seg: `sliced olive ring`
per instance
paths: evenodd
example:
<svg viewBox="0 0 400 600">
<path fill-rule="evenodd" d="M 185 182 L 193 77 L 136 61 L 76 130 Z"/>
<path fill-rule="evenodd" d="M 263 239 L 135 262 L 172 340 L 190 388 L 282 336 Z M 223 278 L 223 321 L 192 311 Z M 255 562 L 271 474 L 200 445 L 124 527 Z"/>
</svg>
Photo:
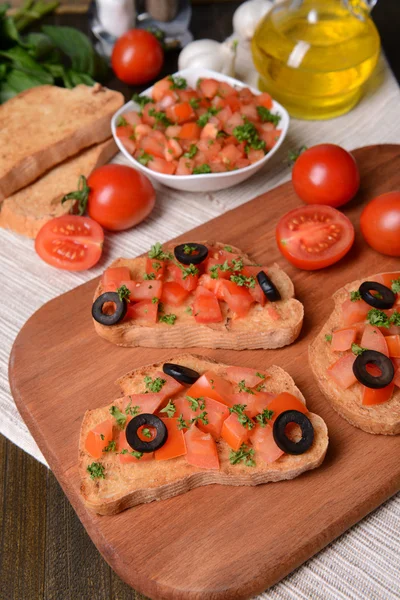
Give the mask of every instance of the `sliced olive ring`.
<svg viewBox="0 0 400 600">
<path fill-rule="evenodd" d="M 178 382 L 187 384 L 191 384 L 195 383 L 200 376 L 198 372 L 194 370 L 184 366 L 171 363 L 164 363 L 163 368 L 163 372 L 168 375 L 174 378 Z"/>
<path fill-rule="evenodd" d="M 359 382 L 369 388 L 376 389 L 380 389 L 385 387 L 391 383 L 394 377 L 394 367 L 392 361 L 382 353 L 372 350 L 366 350 L 359 355 L 358 355 L 353 364 L 353 373 Z M 374 376 L 369 373 L 366 368 L 368 364 L 372 364 L 379 368 L 382 373 L 378 376 Z"/>
<path fill-rule="evenodd" d="M 384 310 L 392 308 L 396 301 L 396 296 L 391 289 L 379 283 L 370 281 L 366 281 L 361 284 L 359 288 L 359 292 L 363 300 L 372 307 Z M 372 294 L 371 291 L 377 292 L 377 295 Z"/>
<path fill-rule="evenodd" d="M 121 300 L 117 292 L 105 292 L 96 299 L 92 306 L 92 317 L 98 322 L 103 325 L 108 326 L 114 325 L 123 319 L 127 311 L 127 303 L 123 300 Z M 110 314 L 103 313 L 103 305 L 109 302 L 114 303 L 116 307 L 114 312 Z"/>
<path fill-rule="evenodd" d="M 197 243 L 193 243 L 189 243 L 181 244 L 175 247 L 174 250 L 175 258 L 181 263 L 187 265 L 192 264 L 196 265 L 201 263 L 207 258 L 208 254 L 208 249 L 205 245 Z M 191 250 L 189 253 L 185 252 L 189 247 Z"/>
<path fill-rule="evenodd" d="M 314 428 L 309 418 L 298 410 L 289 410 L 280 414 L 276 419 L 273 426 L 273 436 L 276 443 L 279 448 L 286 453 L 294 455 L 300 455 L 307 451 L 312 445 L 314 438 Z M 297 442 L 290 440 L 286 434 L 285 430 L 286 426 L 291 423 L 295 423 L 301 428 L 302 438 Z"/>
<path fill-rule="evenodd" d="M 158 417 L 152 414 L 143 413 L 136 416 L 128 423 L 126 430 L 126 440 L 133 450 L 138 452 L 149 453 L 157 450 L 163 446 L 167 440 L 168 436 L 168 431 L 164 422 Z M 153 440 L 145 441 L 140 439 L 137 432 L 143 426 L 148 426 L 156 428 L 156 435 Z"/>
<path fill-rule="evenodd" d="M 279 291 L 271 280 L 264 271 L 260 271 L 257 275 L 257 280 L 261 288 L 268 300 L 272 302 L 276 301 L 281 300 L 281 296 Z"/>
</svg>

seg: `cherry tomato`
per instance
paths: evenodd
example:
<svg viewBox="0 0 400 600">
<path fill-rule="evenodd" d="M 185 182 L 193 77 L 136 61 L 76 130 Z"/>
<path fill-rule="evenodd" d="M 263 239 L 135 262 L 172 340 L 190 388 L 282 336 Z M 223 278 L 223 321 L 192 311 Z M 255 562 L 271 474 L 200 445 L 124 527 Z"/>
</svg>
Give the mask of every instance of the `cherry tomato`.
<svg viewBox="0 0 400 600">
<path fill-rule="evenodd" d="M 109 164 L 96 169 L 89 177 L 88 184 L 90 190 L 87 209 L 90 217 L 109 230 L 118 231 L 127 229 L 139 223 L 147 217 L 155 205 L 155 191 L 149 179 L 144 175 L 128 166 Z"/>
<path fill-rule="evenodd" d="M 101 226 L 90 218 L 74 215 L 66 215 L 49 220 L 40 230 L 35 241 L 35 250 L 44 261 L 52 266 L 71 271 L 79 271 L 91 268 L 97 263 L 101 255 L 104 238 L 104 234 Z"/>
<path fill-rule="evenodd" d="M 158 74 L 162 67 L 164 59 L 164 54 L 160 44 L 154 35 L 145 30 L 139 29 L 132 29 L 120 37 L 114 46 L 111 59 L 112 67 L 117 77 L 122 81 L 130 85 L 139 85 L 144 84 L 154 79 Z"/>
<path fill-rule="evenodd" d="M 311 205 L 294 209 L 283 216 L 278 223 L 276 230 L 276 238 L 279 249 L 285 258 L 296 267 L 308 270 L 317 270 L 333 264 L 342 258 L 350 249 L 354 240 L 354 227 L 347 217 L 332 207 L 317 205 Z"/>
<path fill-rule="evenodd" d="M 400 257 L 400 191 L 393 191 L 379 196 L 372 200 L 364 209 L 362 213 L 360 222 L 362 234 L 369 245 L 375 250 L 386 255 Z"/>
<path fill-rule="evenodd" d="M 292 171 L 292 180 L 294 188 L 299 197 L 307 204 L 319 204 L 339 207 L 352 199 L 358 190 L 360 181 L 357 165 L 352 155 L 341 147 L 333 144 L 322 144 L 310 148 L 305 151 L 297 158 Z"/>
</svg>

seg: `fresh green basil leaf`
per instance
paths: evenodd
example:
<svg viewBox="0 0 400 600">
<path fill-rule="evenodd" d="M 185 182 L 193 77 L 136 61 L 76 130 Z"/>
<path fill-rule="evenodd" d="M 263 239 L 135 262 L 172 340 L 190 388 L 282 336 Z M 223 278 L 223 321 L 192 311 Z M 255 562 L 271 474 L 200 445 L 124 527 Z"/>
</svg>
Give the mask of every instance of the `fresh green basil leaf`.
<svg viewBox="0 0 400 600">
<path fill-rule="evenodd" d="M 1 81 L 0 84 L 0 104 L 1 104 L 16 96 L 17 92 L 6 82 L 8 81 Z"/>
<path fill-rule="evenodd" d="M 34 32 L 27 34 L 24 38 L 27 48 L 28 53 L 32 58 L 42 60 L 46 60 L 49 55 L 54 52 L 55 47 L 53 43 L 48 36 L 42 33 Z M 57 56 L 60 56 L 59 52 Z"/>
<path fill-rule="evenodd" d="M 10 44 L 15 42 L 23 46 L 25 45 L 17 29 L 13 18 L 8 16 L 4 16 L 0 22 L 0 46 L 7 48 Z"/>
<path fill-rule="evenodd" d="M 88 75 L 84 73 L 79 73 L 69 68 L 68 73 L 68 74 L 73 85 L 76 86 L 80 84 L 84 84 L 89 86 L 93 86 L 95 83 L 94 79 Z"/>
<path fill-rule="evenodd" d="M 15 46 L 6 50 L 0 51 L 0 56 L 1 56 L 11 61 L 13 67 L 35 77 L 42 84 L 53 84 L 54 80 L 51 74 L 47 72 L 44 68 L 31 57 L 26 50 L 18 46 Z"/>
<path fill-rule="evenodd" d="M 27 89 L 43 85 L 41 80 L 33 75 L 27 73 L 23 71 L 16 69 L 11 69 L 7 75 L 7 79 L 6 80 L 9 86 L 15 90 L 15 92 L 19 93 Z"/>
<path fill-rule="evenodd" d="M 0 81 L 5 79 L 6 78 L 7 70 L 7 66 L 3 63 L 4 64 L 0 64 Z"/>
</svg>

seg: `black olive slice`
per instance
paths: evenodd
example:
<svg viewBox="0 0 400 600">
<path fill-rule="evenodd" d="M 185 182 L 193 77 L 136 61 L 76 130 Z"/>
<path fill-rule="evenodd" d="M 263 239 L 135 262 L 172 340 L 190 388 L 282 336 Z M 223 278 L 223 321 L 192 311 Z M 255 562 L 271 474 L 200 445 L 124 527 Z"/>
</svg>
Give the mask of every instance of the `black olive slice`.
<svg viewBox="0 0 400 600">
<path fill-rule="evenodd" d="M 110 326 L 115 324 L 122 320 L 127 311 L 127 305 L 125 301 L 121 300 L 117 292 L 105 292 L 96 299 L 92 306 L 92 317 L 98 322 L 103 325 Z M 113 302 L 116 308 L 113 314 L 107 314 L 103 313 L 103 309 L 104 303 Z"/>
<path fill-rule="evenodd" d="M 187 265 L 192 264 L 196 265 L 201 263 L 207 258 L 208 254 L 208 248 L 204 245 L 198 243 L 194 243 L 190 242 L 190 243 L 181 244 L 175 247 L 174 250 L 175 258 L 181 263 Z"/>
<path fill-rule="evenodd" d="M 131 419 L 126 428 L 126 439 L 129 445 L 137 452 L 149 453 L 155 451 L 164 445 L 168 437 L 168 431 L 164 422 L 158 417 L 152 414 L 142 413 Z M 136 432 L 144 425 L 154 427 L 156 430 L 156 435 L 154 439 L 147 441 L 141 440 Z"/>
<path fill-rule="evenodd" d="M 196 371 L 187 367 L 179 365 L 172 363 L 164 363 L 163 368 L 163 372 L 168 375 L 172 377 L 180 383 L 191 384 L 195 383 L 200 376 L 200 374 Z"/>
<path fill-rule="evenodd" d="M 273 436 L 276 443 L 281 450 L 289 454 L 296 455 L 302 454 L 310 448 L 314 439 L 314 431 L 313 426 L 308 417 L 299 411 L 295 410 L 288 410 L 280 414 L 276 419 L 273 426 Z M 302 437 L 297 443 L 289 439 L 285 432 L 285 428 L 289 423 L 294 423 L 300 426 L 302 434 Z"/>
<path fill-rule="evenodd" d="M 272 302 L 277 301 L 282 299 L 280 293 L 274 284 L 264 271 L 260 271 L 257 275 L 257 279 L 259 284 L 261 288 L 268 300 Z"/>
<path fill-rule="evenodd" d="M 385 387 L 390 384 L 394 376 L 394 367 L 392 361 L 382 353 L 372 350 L 366 350 L 359 355 L 357 357 L 353 364 L 353 373 L 359 382 L 369 388 L 378 389 Z M 367 371 L 366 367 L 369 363 L 375 365 L 381 370 L 381 375 L 377 376 L 373 376 Z"/>
<path fill-rule="evenodd" d="M 392 308 L 396 300 L 396 296 L 391 289 L 379 283 L 370 281 L 366 281 L 360 285 L 359 290 L 362 299 L 371 306 L 383 310 Z M 377 292 L 377 295 L 372 294 L 371 291 Z"/>
</svg>

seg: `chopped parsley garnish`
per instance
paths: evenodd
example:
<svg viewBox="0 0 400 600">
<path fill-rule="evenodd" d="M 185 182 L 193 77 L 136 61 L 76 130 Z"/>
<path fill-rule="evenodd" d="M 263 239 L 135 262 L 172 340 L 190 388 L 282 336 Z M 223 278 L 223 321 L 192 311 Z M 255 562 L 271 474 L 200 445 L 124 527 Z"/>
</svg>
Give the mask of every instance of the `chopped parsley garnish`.
<svg viewBox="0 0 400 600">
<path fill-rule="evenodd" d="M 131 407 L 132 401 L 131 399 L 125 409 L 125 413 L 128 415 L 135 416 L 140 413 L 140 406 L 136 405 Z"/>
<path fill-rule="evenodd" d="M 331 342 L 332 340 L 332 334 L 327 334 L 325 335 L 325 339 L 327 342 Z"/>
<path fill-rule="evenodd" d="M 233 252 L 233 250 L 231 246 L 226 245 L 225 247 L 224 245 L 224 250 L 231 253 Z"/>
<path fill-rule="evenodd" d="M 184 254 L 189 255 L 196 251 L 196 248 L 187 244 L 185 244 L 183 248 L 183 250 Z"/>
<path fill-rule="evenodd" d="M 123 413 L 117 407 L 113 405 L 109 410 L 110 414 L 115 418 L 117 424 L 121 429 L 124 428 L 126 422 L 127 416 Z"/>
<path fill-rule="evenodd" d="M 157 304 L 159 302 L 159 298 L 155 297 L 152 298 L 152 303 L 155 304 Z"/>
<path fill-rule="evenodd" d="M 105 452 L 117 451 L 116 450 L 116 441 L 112 440 L 111 440 L 106 447 L 104 447 L 102 451 Z"/>
<path fill-rule="evenodd" d="M 351 351 L 357 356 L 361 355 L 366 349 L 355 343 L 354 342 L 351 346 Z"/>
<path fill-rule="evenodd" d="M 246 149 L 252 148 L 257 150 L 261 149 L 265 149 L 265 141 L 260 138 L 257 130 L 253 123 L 247 122 L 243 125 L 234 127 L 233 134 L 239 142 L 246 142 Z"/>
<path fill-rule="evenodd" d="M 247 405 L 243 404 L 235 404 L 233 407 L 229 408 L 230 414 L 235 413 L 238 417 L 238 421 L 246 428 L 250 430 L 255 427 L 255 423 L 245 414 L 244 410 L 245 411 Z"/>
<path fill-rule="evenodd" d="M 94 462 L 87 466 L 87 471 L 90 475 L 90 478 L 94 480 L 94 479 L 98 478 L 105 479 L 104 466 L 97 462 Z"/>
<path fill-rule="evenodd" d="M 144 379 L 145 386 L 147 394 L 148 392 L 155 393 L 159 393 L 163 387 L 166 382 L 166 380 L 161 378 L 162 377 L 156 377 L 153 381 L 153 378 L 149 376 L 145 376 Z"/>
<path fill-rule="evenodd" d="M 150 154 L 143 151 L 137 158 L 138 161 L 145 166 L 147 166 L 148 162 L 152 160 L 153 160 L 153 156 Z"/>
<path fill-rule="evenodd" d="M 239 259 L 232 259 L 232 265 L 231 270 L 234 271 L 239 271 L 243 269 L 243 261 L 240 257 Z"/>
<path fill-rule="evenodd" d="M 209 107 L 205 113 L 201 115 L 197 121 L 197 123 L 200 127 L 204 127 L 208 122 L 211 117 L 212 116 L 216 115 L 221 109 L 222 108 L 210 107 Z"/>
<path fill-rule="evenodd" d="M 266 408 L 259 414 L 255 417 L 257 422 L 261 427 L 265 427 L 267 422 L 271 419 L 274 413 L 274 411 L 272 411 Z"/>
<path fill-rule="evenodd" d="M 374 308 L 367 313 L 367 319 L 370 324 L 378 327 L 382 327 L 389 328 L 390 322 L 389 317 L 381 310 Z"/>
<path fill-rule="evenodd" d="M 159 321 L 170 325 L 174 325 L 175 321 L 176 321 L 177 317 L 176 315 L 171 313 L 172 314 L 167 314 L 159 317 Z"/>
<path fill-rule="evenodd" d="M 116 125 L 118 126 L 116 127 L 127 126 L 128 124 L 128 123 L 125 118 L 121 115 L 118 119 Z"/>
<path fill-rule="evenodd" d="M 149 97 L 144 95 L 140 95 L 136 93 L 134 93 L 131 100 L 138 104 L 141 108 L 142 109 L 145 105 L 149 103 L 153 103 L 153 100 Z"/>
<path fill-rule="evenodd" d="M 400 278 L 399 278 L 395 280 L 392 280 L 392 283 L 391 288 L 394 293 L 400 293 Z"/>
<path fill-rule="evenodd" d="M 266 375 L 259 372 L 256 372 L 256 376 L 262 379 L 266 379 Z"/>
<path fill-rule="evenodd" d="M 149 116 L 151 116 L 155 118 L 157 124 L 159 124 L 163 125 L 167 127 L 170 125 L 172 125 L 172 121 L 166 116 L 165 112 L 161 111 L 156 111 L 156 109 L 154 108 L 150 108 L 148 112 Z"/>
<path fill-rule="evenodd" d="M 160 410 L 160 413 L 166 413 L 166 414 L 168 418 L 172 418 L 175 414 L 176 410 L 176 407 L 173 400 L 171 398 L 168 402 L 168 403 L 164 408 Z"/>
<path fill-rule="evenodd" d="M 143 275 L 143 279 L 146 280 L 155 280 L 156 276 L 155 273 L 152 273 L 148 274 L 146 273 Z"/>
<path fill-rule="evenodd" d="M 179 419 L 178 417 L 177 427 L 180 431 L 181 430 L 186 428 L 187 430 L 190 426 L 190 422 L 185 421 L 183 417 L 183 414 L 180 414 Z"/>
<path fill-rule="evenodd" d="M 200 104 L 200 100 L 196 98 L 191 98 L 189 101 L 189 102 L 193 109 L 198 109 Z"/>
<path fill-rule="evenodd" d="M 254 395 L 254 391 L 247 387 L 245 383 L 245 380 L 243 379 L 238 382 L 239 392 L 245 392 Z"/>
<path fill-rule="evenodd" d="M 187 88 L 187 82 L 185 78 L 178 76 L 173 77 L 172 75 L 167 78 L 171 82 L 170 89 L 178 89 L 183 90 Z"/>
<path fill-rule="evenodd" d="M 397 312 L 394 312 L 390 318 L 390 323 L 398 327 L 400 326 L 400 313 L 396 311 Z"/>
<path fill-rule="evenodd" d="M 246 466 L 253 467 L 256 465 L 254 458 L 254 448 L 249 448 L 246 444 L 242 444 L 239 450 L 235 451 L 231 450 L 229 458 L 231 464 L 234 465 L 243 462 Z"/>
<path fill-rule="evenodd" d="M 302 153 L 308 149 L 308 147 L 304 145 L 297 150 L 290 150 L 288 153 L 288 164 L 289 166 L 293 166 L 297 159 Z"/>
<path fill-rule="evenodd" d="M 219 277 L 218 273 L 218 269 L 225 272 L 231 270 L 231 268 L 229 265 L 227 260 L 222 264 L 218 264 L 211 266 L 210 271 L 210 275 L 212 279 L 216 279 Z"/>
<path fill-rule="evenodd" d="M 202 174 L 211 173 L 211 167 L 207 164 L 203 163 L 203 164 L 194 168 L 192 173 L 195 174 Z"/>
<path fill-rule="evenodd" d="M 160 242 L 158 242 L 153 245 L 152 245 L 150 250 L 148 253 L 148 255 L 150 259 L 164 260 L 172 259 L 173 257 L 171 253 L 169 252 L 164 252 L 162 248 L 162 246 Z"/>
<path fill-rule="evenodd" d="M 128 300 L 131 294 L 130 290 L 124 285 L 122 285 L 116 290 L 121 301 L 125 300 L 124 299 Z"/>
<path fill-rule="evenodd" d="M 252 276 L 247 277 L 241 274 L 237 274 L 239 275 L 232 275 L 230 278 L 231 281 L 235 283 L 239 286 L 241 287 L 254 288 L 255 286 L 256 281 L 254 277 Z"/>
<path fill-rule="evenodd" d="M 203 411 L 200 415 L 196 416 L 192 419 L 191 418 L 191 423 L 196 423 L 194 422 L 200 421 L 205 425 L 209 424 L 209 421 L 207 417 L 207 412 L 205 411 Z"/>
<path fill-rule="evenodd" d="M 193 310 L 192 311 L 192 307 L 188 306 L 187 308 L 186 306 L 185 312 L 189 314 L 192 314 Z"/>
<path fill-rule="evenodd" d="M 257 388 L 255 388 L 257 392 L 260 392 L 264 390 L 265 389 L 265 385 L 264 383 L 260 383 L 260 384 L 255 387 Z"/>
<path fill-rule="evenodd" d="M 357 300 L 361 300 L 361 295 L 359 291 L 357 290 L 358 291 L 354 291 L 350 292 L 350 298 L 352 302 L 359 301 Z"/>
<path fill-rule="evenodd" d="M 187 266 L 183 265 L 177 261 L 174 261 L 174 264 L 176 264 L 182 272 L 182 279 L 185 280 L 188 276 L 192 275 L 194 276 L 199 274 L 199 270 L 195 265 L 191 263 Z"/>
<path fill-rule="evenodd" d="M 106 439 L 105 438 L 104 434 L 100 434 L 101 441 L 102 440 Z"/>
<path fill-rule="evenodd" d="M 143 454 L 142 452 L 134 451 L 136 450 L 129 451 L 126 449 L 122 449 L 119 454 L 125 455 L 127 454 L 131 455 L 137 459 L 138 459 L 142 458 Z"/>
<path fill-rule="evenodd" d="M 147 438 L 151 438 L 152 436 L 151 432 L 150 431 L 148 428 L 143 428 L 141 431 L 142 435 Z"/>
<path fill-rule="evenodd" d="M 205 403 L 203 397 L 196 398 L 189 396 L 185 396 L 188 401 L 193 411 L 200 410 L 204 410 L 205 408 Z"/>
<path fill-rule="evenodd" d="M 190 158 L 191 159 L 197 154 L 198 150 L 196 144 L 191 144 L 189 148 L 189 151 L 186 152 L 182 155 L 186 158 Z"/>
<path fill-rule="evenodd" d="M 278 125 L 282 117 L 278 114 L 274 114 L 270 112 L 270 110 L 262 106 L 257 106 L 256 108 L 259 116 L 262 122 L 270 122 L 274 124 L 274 127 Z"/>
</svg>

